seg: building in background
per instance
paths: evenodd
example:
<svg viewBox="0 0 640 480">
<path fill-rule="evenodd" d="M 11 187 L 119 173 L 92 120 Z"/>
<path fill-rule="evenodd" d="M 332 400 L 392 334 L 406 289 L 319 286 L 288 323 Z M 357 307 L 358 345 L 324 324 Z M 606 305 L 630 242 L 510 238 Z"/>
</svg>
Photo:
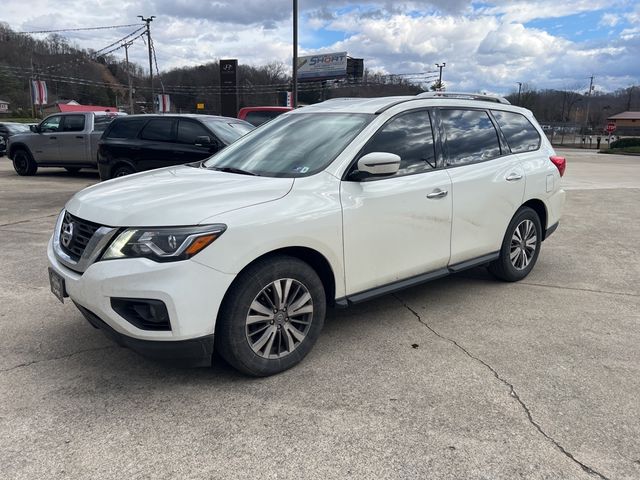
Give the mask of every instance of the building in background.
<svg viewBox="0 0 640 480">
<path fill-rule="evenodd" d="M 9 106 L 10 104 L 9 102 L 2 100 L 0 100 L 0 115 L 8 115 L 10 112 Z"/>
</svg>

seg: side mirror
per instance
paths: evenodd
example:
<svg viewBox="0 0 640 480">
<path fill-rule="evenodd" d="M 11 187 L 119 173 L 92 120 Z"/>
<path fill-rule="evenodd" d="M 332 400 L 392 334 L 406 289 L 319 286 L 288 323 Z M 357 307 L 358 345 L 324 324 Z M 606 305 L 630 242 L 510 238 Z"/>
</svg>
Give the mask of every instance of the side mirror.
<svg viewBox="0 0 640 480">
<path fill-rule="evenodd" d="M 30 130 L 34 133 L 40 133 L 40 130 L 39 125 L 29 125 Z"/>
<path fill-rule="evenodd" d="M 195 142 L 195 146 L 211 146 L 212 144 L 211 138 L 208 136 L 197 136 Z"/>
<path fill-rule="evenodd" d="M 359 172 L 362 173 L 374 176 L 389 176 L 395 174 L 399 169 L 401 160 L 400 156 L 392 153 L 384 152 L 372 152 L 365 155 L 358 160 L 357 167 Z"/>
</svg>

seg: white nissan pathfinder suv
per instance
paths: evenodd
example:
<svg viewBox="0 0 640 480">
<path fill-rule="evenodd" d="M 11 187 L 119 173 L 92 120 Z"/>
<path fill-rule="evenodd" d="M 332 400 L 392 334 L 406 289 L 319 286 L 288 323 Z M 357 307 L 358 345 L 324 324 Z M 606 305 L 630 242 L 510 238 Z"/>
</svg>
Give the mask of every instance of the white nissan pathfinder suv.
<svg viewBox="0 0 640 480">
<path fill-rule="evenodd" d="M 51 289 L 60 300 L 70 297 L 90 323 L 122 344 L 148 356 L 168 358 L 193 365 L 210 365 L 214 346 L 229 363 L 247 374 L 262 376 L 278 373 L 300 362 L 315 344 L 322 328 L 327 306 L 345 306 L 483 264 L 497 277 L 510 282 L 524 278 L 536 263 L 543 240 L 557 228 L 565 195 L 560 186 L 566 159 L 557 156 L 531 113 L 500 98 L 469 94 L 432 93 L 411 97 L 335 99 L 289 112 L 258 128 L 204 162 L 161 169 L 104 182 L 77 193 L 61 212 L 48 248 Z"/>
</svg>

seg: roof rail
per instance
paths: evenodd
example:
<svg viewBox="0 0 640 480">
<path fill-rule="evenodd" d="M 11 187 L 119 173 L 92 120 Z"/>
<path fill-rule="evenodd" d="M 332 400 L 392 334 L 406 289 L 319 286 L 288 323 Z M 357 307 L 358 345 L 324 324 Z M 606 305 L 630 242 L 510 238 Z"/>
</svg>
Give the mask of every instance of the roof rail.
<svg viewBox="0 0 640 480">
<path fill-rule="evenodd" d="M 510 102 L 504 97 L 481 94 L 462 92 L 446 92 L 436 91 L 434 92 L 425 92 L 417 95 L 417 97 L 424 98 L 436 98 L 459 99 L 486 101 L 504 104 L 510 104 Z"/>
</svg>

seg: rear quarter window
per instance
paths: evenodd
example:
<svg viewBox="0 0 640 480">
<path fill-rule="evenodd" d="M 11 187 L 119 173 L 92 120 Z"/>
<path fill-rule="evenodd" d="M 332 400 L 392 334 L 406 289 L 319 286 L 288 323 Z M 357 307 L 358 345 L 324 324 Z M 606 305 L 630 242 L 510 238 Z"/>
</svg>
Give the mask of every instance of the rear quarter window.
<svg viewBox="0 0 640 480">
<path fill-rule="evenodd" d="M 132 139 L 137 137 L 140 130 L 148 119 L 140 118 L 136 119 L 117 119 L 113 121 L 105 135 L 105 138 Z"/>
<path fill-rule="evenodd" d="M 524 115 L 514 112 L 500 111 L 494 110 L 492 113 L 506 139 L 512 153 L 518 153 L 537 150 L 540 146 L 541 140 L 539 133 L 536 129 Z"/>
</svg>

